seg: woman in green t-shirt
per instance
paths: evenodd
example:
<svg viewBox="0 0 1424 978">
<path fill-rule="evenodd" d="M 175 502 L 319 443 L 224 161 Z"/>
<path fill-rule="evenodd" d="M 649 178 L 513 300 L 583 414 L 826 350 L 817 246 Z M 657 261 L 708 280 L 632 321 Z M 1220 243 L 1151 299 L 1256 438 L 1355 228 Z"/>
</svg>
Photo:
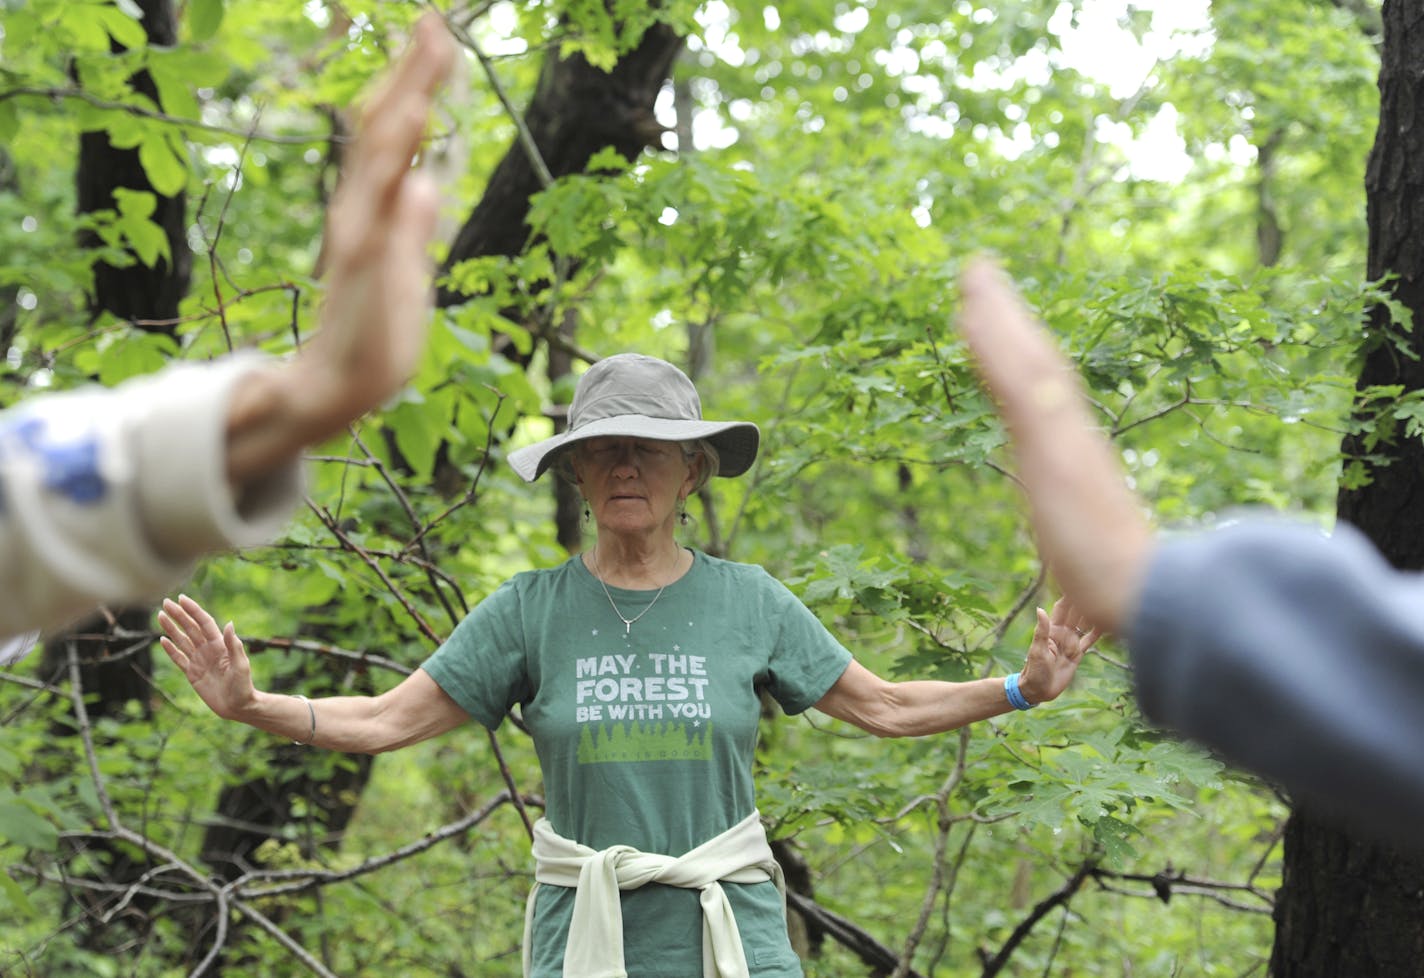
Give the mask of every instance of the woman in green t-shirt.
<svg viewBox="0 0 1424 978">
<path fill-rule="evenodd" d="M 535 832 L 536 881 L 526 919 L 525 974 L 541 978 L 614 974 L 624 967 L 631 978 L 673 976 L 795 978 L 803 973 L 787 937 L 781 879 L 756 812 L 751 773 L 763 689 L 791 715 L 812 707 L 882 737 L 934 734 L 1058 697 L 1097 637 L 1062 600 L 1039 618 L 1023 670 L 1002 680 L 889 682 L 864 669 L 792 593 L 758 566 L 720 560 L 678 544 L 675 535 L 686 499 L 714 476 L 734 477 L 748 471 L 758 451 L 759 431 L 753 423 L 706 421 L 693 383 L 673 364 L 625 353 L 591 365 L 578 383 L 566 432 L 509 454 L 510 465 L 529 482 L 552 467 L 577 484 L 597 533 L 593 547 L 554 568 L 517 574 L 478 605 L 419 670 L 382 696 L 311 699 L 256 691 L 241 642 L 188 597 L 164 603 L 163 646 L 215 713 L 303 743 L 348 752 L 383 752 L 419 742 L 474 720 L 492 730 L 517 705 L 539 755 L 547 804 Z"/>
</svg>

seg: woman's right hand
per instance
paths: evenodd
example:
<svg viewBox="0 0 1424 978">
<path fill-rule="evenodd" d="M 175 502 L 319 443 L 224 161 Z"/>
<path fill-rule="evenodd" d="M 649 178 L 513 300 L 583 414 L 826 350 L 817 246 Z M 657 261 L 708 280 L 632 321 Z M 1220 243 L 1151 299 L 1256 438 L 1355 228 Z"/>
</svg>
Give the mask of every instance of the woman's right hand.
<svg viewBox="0 0 1424 978">
<path fill-rule="evenodd" d="M 160 638 L 163 649 L 185 675 L 197 693 L 213 712 L 225 719 L 239 719 L 256 700 L 256 691 L 252 683 L 249 659 L 231 621 L 221 631 L 212 616 L 193 599 L 183 595 L 176 602 L 166 598 L 157 618 L 166 635 Z"/>
</svg>

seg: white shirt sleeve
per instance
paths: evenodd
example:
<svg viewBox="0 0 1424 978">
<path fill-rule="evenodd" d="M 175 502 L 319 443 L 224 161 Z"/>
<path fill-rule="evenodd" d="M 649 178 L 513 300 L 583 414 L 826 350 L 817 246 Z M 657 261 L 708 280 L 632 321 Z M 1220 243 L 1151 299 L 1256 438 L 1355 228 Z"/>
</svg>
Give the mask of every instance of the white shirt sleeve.
<svg viewBox="0 0 1424 978">
<path fill-rule="evenodd" d="M 31 630 L 59 626 L 101 604 L 154 598 L 185 577 L 198 557 L 208 552 L 261 544 L 276 536 L 300 498 L 300 464 L 296 462 L 235 496 L 226 479 L 225 440 L 227 408 L 233 389 L 261 358 L 240 354 L 207 364 L 182 364 L 112 389 L 95 388 L 38 397 L 0 415 L 0 651 L 15 652 L 3 639 Z"/>
</svg>

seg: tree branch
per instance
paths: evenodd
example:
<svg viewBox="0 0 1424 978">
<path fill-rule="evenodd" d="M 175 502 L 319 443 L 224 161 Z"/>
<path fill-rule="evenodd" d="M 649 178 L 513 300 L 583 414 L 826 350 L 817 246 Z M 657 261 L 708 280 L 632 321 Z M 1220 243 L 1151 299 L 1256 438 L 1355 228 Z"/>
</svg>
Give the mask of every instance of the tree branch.
<svg viewBox="0 0 1424 978">
<path fill-rule="evenodd" d="M 1057 891 L 1037 904 L 1030 913 L 1014 930 L 997 953 L 985 963 L 981 978 L 991 978 L 999 973 L 1017 948 L 1040 921 L 1057 907 L 1066 906 L 1082 885 L 1084 881 L 1092 876 L 1096 867 L 1095 862 L 1089 861 L 1080 866 Z"/>
<path fill-rule="evenodd" d="M 788 891 L 787 896 L 788 905 L 806 918 L 808 924 L 820 930 L 854 953 L 865 963 L 871 967 L 873 975 L 886 975 L 901 962 L 894 951 L 882 944 L 867 932 L 847 919 L 804 896 Z M 925 978 L 921 974 L 911 969 L 903 971 L 905 978 Z"/>
</svg>

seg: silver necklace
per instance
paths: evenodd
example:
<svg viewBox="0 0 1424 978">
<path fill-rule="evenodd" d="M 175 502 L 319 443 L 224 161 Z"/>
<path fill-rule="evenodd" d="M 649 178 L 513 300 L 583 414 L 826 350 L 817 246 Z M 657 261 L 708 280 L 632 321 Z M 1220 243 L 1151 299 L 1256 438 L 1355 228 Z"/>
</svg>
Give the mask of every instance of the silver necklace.
<svg viewBox="0 0 1424 978">
<path fill-rule="evenodd" d="M 654 597 L 642 611 L 631 619 L 624 616 L 614 601 L 599 571 L 595 547 L 594 551 L 590 552 L 594 573 L 615 615 L 625 624 L 625 636 L 631 635 L 631 625 L 639 620 L 650 611 L 660 597 L 667 585 L 666 583 L 660 587 Z"/>
</svg>

